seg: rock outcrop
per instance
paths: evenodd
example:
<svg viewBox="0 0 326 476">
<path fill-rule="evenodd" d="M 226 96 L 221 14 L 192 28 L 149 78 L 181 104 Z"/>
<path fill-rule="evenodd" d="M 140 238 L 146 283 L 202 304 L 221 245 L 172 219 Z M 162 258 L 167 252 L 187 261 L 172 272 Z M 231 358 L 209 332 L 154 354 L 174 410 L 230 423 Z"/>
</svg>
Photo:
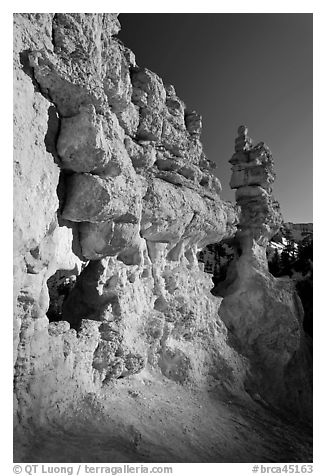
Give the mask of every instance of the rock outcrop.
<svg viewBox="0 0 326 476">
<path fill-rule="evenodd" d="M 198 383 L 216 371 L 215 367 L 226 366 L 231 376 L 234 366 L 227 363 L 234 351 L 226 345 L 226 330 L 217 313 L 219 302 L 210 295 L 209 279 L 198 267 L 196 256 L 197 248 L 233 234 L 237 220 L 236 209 L 219 199 L 220 183 L 211 172 L 212 164 L 205 158 L 200 140 L 201 120 L 197 113 L 187 111 L 172 86 L 164 84 L 155 73 L 137 66 L 133 54 L 113 37 L 120 27 L 115 15 L 66 14 L 48 15 L 15 15 L 16 129 L 16 200 L 15 207 L 17 312 L 16 317 L 17 356 L 15 360 L 17 411 L 20 416 L 27 410 L 33 414 L 32 402 L 46 413 L 50 406 L 45 393 L 55 399 L 71 385 L 90 390 L 110 379 L 137 373 L 149 365 L 173 379 Z M 59 300 L 58 287 L 77 276 L 75 287 Z M 235 372 L 241 367 L 241 358 L 236 357 Z M 25 134 L 29 123 L 33 123 L 32 134 Z M 46 316 L 49 308 L 50 325 Z M 29 404 L 24 400 L 29 393 Z M 220 347 L 212 343 L 221 341 Z"/>
<path fill-rule="evenodd" d="M 200 139 L 202 119 L 195 111 L 188 111 L 171 85 L 167 85 L 154 73 L 137 65 L 134 54 L 116 38 L 120 26 L 116 14 L 14 14 L 14 65 L 15 83 L 14 116 L 15 189 L 14 256 L 15 310 L 14 323 L 15 426 L 19 440 L 17 459 L 26 457 L 26 434 L 36 428 L 50 427 L 68 414 L 72 415 L 88 395 L 110 395 L 108 388 L 115 381 L 138 375 L 195 389 L 219 389 L 247 399 L 248 375 L 259 384 L 266 381 L 265 371 L 273 367 L 282 397 L 285 374 L 300 349 L 301 328 L 297 318 L 301 311 L 294 294 L 256 268 L 264 263 L 263 254 L 266 239 L 280 224 L 280 215 L 269 190 L 272 177 L 270 156 L 265 146 L 251 147 L 243 129 L 237 145 L 232 186 L 236 187 L 238 207 L 220 199 L 221 184 L 213 172 L 214 165 L 206 158 Z M 236 235 L 243 253 L 238 262 L 241 284 L 231 293 L 232 282 L 222 297 L 214 297 L 210 291 L 213 284 L 196 259 L 197 251 L 208 244 Z M 239 319 L 231 296 L 239 294 L 239 286 L 249 286 L 252 294 L 241 302 L 244 312 Z M 268 398 L 269 386 L 263 385 L 254 391 L 271 404 L 280 405 L 282 399 Z M 232 328 L 237 338 L 251 351 L 243 352 L 231 345 L 228 328 Z M 257 371 L 253 353 L 257 347 L 267 366 Z"/>
</svg>

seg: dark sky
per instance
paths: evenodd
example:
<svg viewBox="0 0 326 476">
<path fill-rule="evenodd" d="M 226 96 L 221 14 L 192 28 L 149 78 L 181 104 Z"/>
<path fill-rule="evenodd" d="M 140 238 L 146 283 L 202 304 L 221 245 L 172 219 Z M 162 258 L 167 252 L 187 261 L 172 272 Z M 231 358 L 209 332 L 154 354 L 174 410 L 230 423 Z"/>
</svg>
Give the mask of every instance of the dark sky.
<svg viewBox="0 0 326 476">
<path fill-rule="evenodd" d="M 273 153 L 277 177 L 274 187 L 274 195 L 280 202 L 285 221 L 300 222 L 312 222 L 312 130 L 313 126 L 312 111 L 312 14 L 222 14 L 218 13 L 204 14 L 133 14 L 119 14 L 122 30 L 118 37 L 135 53 L 138 66 L 146 67 L 161 76 L 164 82 L 174 85 L 178 95 L 186 104 L 189 109 L 194 109 L 203 116 L 203 127 L 202 140 L 206 155 L 217 163 L 216 173 L 223 185 L 222 198 L 234 201 L 234 192 L 228 186 L 231 174 L 229 160 L 232 155 L 237 128 L 241 124 L 248 125 L 250 137 L 256 142 L 265 141 Z"/>
</svg>

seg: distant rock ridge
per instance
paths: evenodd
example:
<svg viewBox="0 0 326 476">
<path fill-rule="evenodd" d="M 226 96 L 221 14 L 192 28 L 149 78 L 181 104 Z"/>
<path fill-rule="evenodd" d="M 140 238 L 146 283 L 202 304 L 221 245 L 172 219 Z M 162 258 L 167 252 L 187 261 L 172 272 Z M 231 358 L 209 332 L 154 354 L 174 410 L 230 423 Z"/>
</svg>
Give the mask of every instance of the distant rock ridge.
<svg viewBox="0 0 326 476">
<path fill-rule="evenodd" d="M 242 399 L 257 399 L 284 412 L 288 407 L 303 420 L 309 418 L 310 394 L 307 388 L 307 368 L 302 330 L 300 301 L 289 285 L 278 282 L 268 274 L 264 254 L 268 240 L 281 224 L 280 208 L 270 192 L 274 176 L 270 151 L 263 143 L 253 147 L 245 126 L 240 127 L 232 162 L 231 188 L 236 188 L 236 206 L 220 199 L 221 186 L 213 171 L 215 164 L 206 157 L 200 139 L 202 125 L 201 116 L 187 108 L 174 89 L 153 72 L 137 65 L 134 54 L 114 37 L 121 28 L 116 14 L 63 13 L 14 14 L 14 191 L 14 284 L 15 306 L 14 322 L 15 428 L 24 443 L 16 452 L 23 459 L 28 432 L 58 424 L 76 408 L 86 396 L 110 395 L 106 387 L 117 380 L 145 374 L 165 386 L 167 381 L 193 389 L 228 392 Z M 197 252 L 208 244 L 232 239 L 240 256 L 217 297 L 212 295 L 210 279 L 197 261 Z M 239 344 L 230 344 L 233 338 L 239 339 Z"/>
</svg>

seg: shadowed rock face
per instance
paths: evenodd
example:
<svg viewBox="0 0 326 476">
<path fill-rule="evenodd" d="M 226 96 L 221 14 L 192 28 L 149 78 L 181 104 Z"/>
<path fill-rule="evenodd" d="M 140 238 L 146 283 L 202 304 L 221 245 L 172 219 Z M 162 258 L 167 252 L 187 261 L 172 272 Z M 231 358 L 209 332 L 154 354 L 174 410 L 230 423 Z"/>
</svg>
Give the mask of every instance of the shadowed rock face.
<svg viewBox="0 0 326 476">
<path fill-rule="evenodd" d="M 115 380 L 145 373 L 163 384 L 167 380 L 190 388 L 223 388 L 247 399 L 248 375 L 259 383 L 265 381 L 266 372 L 273 366 L 281 395 L 285 393 L 283 373 L 301 352 L 302 329 L 298 320 L 300 305 L 290 293 L 271 281 L 262 263 L 265 242 L 279 225 L 280 217 L 269 187 L 273 177 L 269 153 L 264 146 L 251 147 L 244 130 L 237 140 L 232 186 L 237 188 L 237 207 L 220 199 L 220 181 L 212 172 L 214 165 L 206 158 L 200 140 L 201 118 L 195 111 L 189 112 L 172 87 L 148 69 L 138 67 L 133 53 L 115 38 L 120 26 L 116 14 L 18 14 L 14 15 L 14 52 L 15 92 L 14 110 L 15 194 L 15 314 L 14 319 L 15 411 L 18 433 L 32 422 L 35 427 L 57 421 L 58 415 L 78 406 L 79 400 L 89 393 L 100 395 Z M 245 313 L 238 319 L 231 299 L 237 276 L 227 285 L 224 299 L 210 294 L 211 283 L 197 262 L 197 250 L 207 245 L 235 235 L 243 252 L 239 262 L 245 276 L 260 276 L 249 280 L 253 294 L 260 293 L 260 298 L 240 301 Z M 248 353 L 230 346 L 228 328 L 232 328 L 241 345 L 248 346 Z M 257 369 L 254 353 L 257 346 L 267 368 Z M 268 401 L 265 394 L 270 388 L 263 385 L 255 392 Z M 271 403 L 281 405 L 282 399 L 270 399 Z M 284 299 L 291 295 L 291 304 L 284 304 Z M 279 317 L 273 326 L 275 312 Z M 223 305 L 223 321 L 219 316 Z M 296 384 L 301 386 L 304 376 Z"/>
</svg>

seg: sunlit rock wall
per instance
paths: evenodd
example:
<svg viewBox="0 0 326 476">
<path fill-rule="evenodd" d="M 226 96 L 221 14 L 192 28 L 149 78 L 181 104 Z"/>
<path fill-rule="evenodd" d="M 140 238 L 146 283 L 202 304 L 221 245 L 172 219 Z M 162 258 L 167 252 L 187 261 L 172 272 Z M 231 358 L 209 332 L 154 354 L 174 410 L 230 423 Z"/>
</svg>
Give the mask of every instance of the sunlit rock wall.
<svg viewBox="0 0 326 476">
<path fill-rule="evenodd" d="M 146 370 L 184 384 L 205 386 L 220 385 L 242 392 L 248 361 L 227 344 L 227 328 L 218 315 L 221 298 L 212 297 L 210 277 L 198 266 L 196 251 L 205 245 L 234 235 L 238 218 L 237 208 L 220 199 L 221 184 L 212 172 L 213 164 L 206 158 L 200 140 L 201 116 L 188 110 L 171 85 L 167 85 L 154 73 L 137 65 L 134 54 L 115 37 L 120 27 L 116 14 L 15 14 L 14 19 L 14 59 L 15 99 L 14 111 L 15 193 L 15 320 L 15 408 L 17 419 L 21 426 L 49 421 L 87 392 L 97 392 L 106 382 Z"/>
</svg>

